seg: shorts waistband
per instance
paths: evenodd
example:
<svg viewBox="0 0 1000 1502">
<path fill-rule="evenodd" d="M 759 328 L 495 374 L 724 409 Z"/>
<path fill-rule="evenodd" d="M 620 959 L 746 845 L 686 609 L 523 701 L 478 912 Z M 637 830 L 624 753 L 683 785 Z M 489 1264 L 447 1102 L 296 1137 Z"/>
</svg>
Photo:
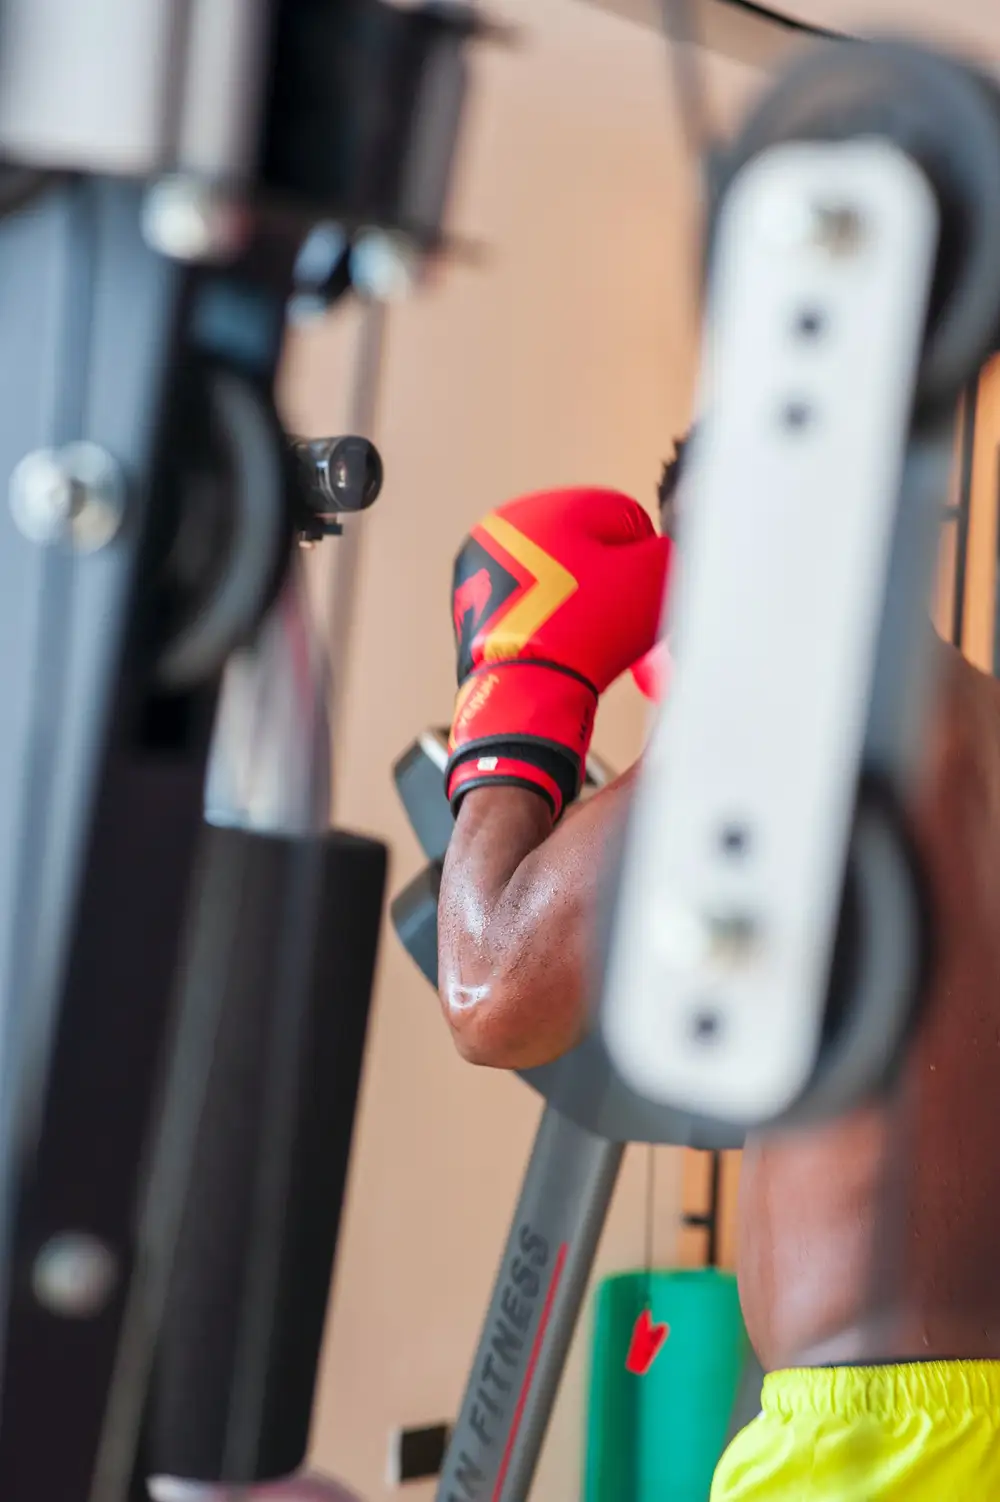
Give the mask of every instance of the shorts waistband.
<svg viewBox="0 0 1000 1502">
<path fill-rule="evenodd" d="M 933 1360 L 888 1365 L 827 1368 L 792 1368 L 766 1374 L 762 1389 L 762 1412 L 789 1419 L 806 1415 L 819 1416 L 887 1418 L 904 1410 L 987 1409 L 994 1414 L 1000 1413 L 1000 1360 L 937 1361 Z"/>
</svg>

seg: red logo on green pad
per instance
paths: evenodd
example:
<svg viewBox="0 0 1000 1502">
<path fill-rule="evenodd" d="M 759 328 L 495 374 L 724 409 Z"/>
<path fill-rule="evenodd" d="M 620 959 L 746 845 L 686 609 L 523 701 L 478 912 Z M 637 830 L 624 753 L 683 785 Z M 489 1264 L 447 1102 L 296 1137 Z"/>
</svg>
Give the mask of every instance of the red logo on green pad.
<svg viewBox="0 0 1000 1502">
<path fill-rule="evenodd" d="M 641 1376 L 647 1373 L 664 1342 L 669 1332 L 669 1326 L 665 1324 L 654 1325 L 649 1308 L 644 1308 L 635 1322 L 625 1365 L 630 1373 Z"/>
</svg>

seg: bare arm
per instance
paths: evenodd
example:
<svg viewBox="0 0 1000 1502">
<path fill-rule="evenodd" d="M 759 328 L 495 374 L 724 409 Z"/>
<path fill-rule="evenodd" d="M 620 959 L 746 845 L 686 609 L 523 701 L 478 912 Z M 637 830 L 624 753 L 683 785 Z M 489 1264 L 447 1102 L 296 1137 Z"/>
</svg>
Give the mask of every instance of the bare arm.
<svg viewBox="0 0 1000 1502">
<path fill-rule="evenodd" d="M 537 794 L 512 787 L 473 790 L 463 801 L 445 863 L 439 902 L 439 969 L 441 1002 L 459 1051 L 471 1062 L 505 1068 L 532 1067 L 557 1057 L 578 1041 L 584 1020 L 587 978 L 606 857 L 624 823 L 635 775 L 634 768 L 583 805 L 573 809 L 553 832 L 547 806 Z"/>
</svg>

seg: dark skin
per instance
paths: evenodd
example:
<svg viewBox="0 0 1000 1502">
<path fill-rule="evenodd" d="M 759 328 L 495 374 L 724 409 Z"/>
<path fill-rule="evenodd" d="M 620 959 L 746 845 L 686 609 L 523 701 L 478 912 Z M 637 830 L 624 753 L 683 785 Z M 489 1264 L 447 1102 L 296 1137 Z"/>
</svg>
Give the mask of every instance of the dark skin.
<svg viewBox="0 0 1000 1502">
<path fill-rule="evenodd" d="M 800 1133 L 750 1138 L 744 1153 L 740 1191 L 739 1283 L 748 1330 L 765 1367 L 922 1358 L 1000 1358 L 1000 807 L 1000 686 L 943 645 L 935 719 L 912 812 L 915 834 L 929 879 L 939 950 L 924 1015 L 903 1070 L 899 1104 L 870 1103 L 841 1119 Z M 439 908 L 441 1001 L 459 1052 L 472 1063 L 507 1068 L 537 1065 L 557 1057 L 578 1040 L 586 1014 L 586 983 L 599 907 L 605 858 L 628 812 L 634 769 L 553 827 L 545 804 L 536 794 L 512 788 L 476 790 L 462 804 L 446 861 Z"/>
</svg>

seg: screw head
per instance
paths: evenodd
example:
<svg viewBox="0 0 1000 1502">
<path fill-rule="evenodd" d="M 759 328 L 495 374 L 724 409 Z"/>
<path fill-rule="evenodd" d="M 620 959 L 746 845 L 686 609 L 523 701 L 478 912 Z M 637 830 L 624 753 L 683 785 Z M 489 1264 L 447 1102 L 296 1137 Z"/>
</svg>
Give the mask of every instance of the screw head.
<svg viewBox="0 0 1000 1502">
<path fill-rule="evenodd" d="M 854 205 L 842 203 L 815 203 L 810 206 L 811 216 L 811 239 L 813 244 L 834 256 L 842 257 L 855 254 L 864 242 L 866 227 L 864 217 Z"/>
<path fill-rule="evenodd" d="M 247 226 L 245 214 L 239 205 L 225 195 L 213 184 L 185 175 L 164 177 L 151 185 L 146 194 L 142 212 L 142 230 L 147 243 L 160 254 L 181 262 L 216 261 L 229 259 L 237 254 L 245 240 Z"/>
<path fill-rule="evenodd" d="M 9 504 L 16 525 L 28 540 L 44 546 L 66 541 L 79 552 L 92 553 L 107 545 L 119 531 L 125 511 L 125 483 L 117 462 L 101 446 L 81 441 L 57 450 L 35 450 L 20 461 L 12 474 L 9 487 Z"/>
<path fill-rule="evenodd" d="M 718 1012 L 708 1006 L 696 1011 L 691 1017 L 690 1030 L 692 1038 L 700 1044 L 709 1044 L 715 1042 L 719 1038 L 722 1028 L 722 1018 Z"/>
<path fill-rule="evenodd" d="M 32 1289 L 39 1304 L 51 1313 L 63 1318 L 81 1319 L 94 1317 L 106 1307 L 118 1283 L 119 1271 L 117 1258 L 106 1244 L 88 1233 L 70 1232 L 52 1237 L 38 1252 L 32 1270 Z"/>
<path fill-rule="evenodd" d="M 420 254 L 415 244 L 404 236 L 377 229 L 362 231 L 356 239 L 351 250 L 350 265 L 352 282 L 358 290 L 377 300 L 394 301 L 404 298 L 414 290 L 419 276 Z"/>
<path fill-rule="evenodd" d="M 760 947 L 760 926 L 753 916 L 745 912 L 733 910 L 709 915 L 707 922 L 708 946 L 708 957 L 713 964 L 727 968 L 741 968 L 756 957 Z"/>
<path fill-rule="evenodd" d="M 708 966 L 714 969 L 740 969 L 757 958 L 761 940 L 759 923 L 752 915 L 738 910 L 703 913 L 677 903 L 665 907 L 659 916 L 657 935 L 660 952 L 672 968 L 689 971 Z"/>
<path fill-rule="evenodd" d="M 858 254 L 868 234 L 865 216 L 855 205 L 845 202 L 829 202 L 807 198 L 776 185 L 762 205 L 763 224 L 773 244 L 785 251 L 820 250 L 831 256 L 841 258 Z"/>
</svg>

